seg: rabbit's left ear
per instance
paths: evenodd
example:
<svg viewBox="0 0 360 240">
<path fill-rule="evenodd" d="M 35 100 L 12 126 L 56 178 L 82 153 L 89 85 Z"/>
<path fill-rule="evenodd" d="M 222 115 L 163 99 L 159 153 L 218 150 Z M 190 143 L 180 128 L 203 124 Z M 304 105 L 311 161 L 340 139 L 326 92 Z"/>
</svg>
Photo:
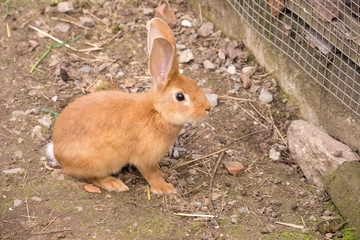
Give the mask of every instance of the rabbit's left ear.
<svg viewBox="0 0 360 240">
<path fill-rule="evenodd" d="M 175 39 L 171 30 L 166 23 L 162 20 L 158 18 L 154 18 L 149 22 L 148 29 L 148 34 L 147 45 L 149 53 L 149 68 L 150 72 L 156 83 L 157 87 L 165 86 L 168 80 L 168 76 L 172 74 L 177 73 L 178 69 L 178 65 L 176 53 L 176 44 Z"/>
</svg>

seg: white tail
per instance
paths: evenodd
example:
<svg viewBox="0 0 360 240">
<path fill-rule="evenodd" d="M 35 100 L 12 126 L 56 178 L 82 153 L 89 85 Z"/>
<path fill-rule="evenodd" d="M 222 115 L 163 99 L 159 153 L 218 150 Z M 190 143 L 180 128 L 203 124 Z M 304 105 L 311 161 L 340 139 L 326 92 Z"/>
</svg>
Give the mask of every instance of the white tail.
<svg viewBox="0 0 360 240">
<path fill-rule="evenodd" d="M 50 160 L 50 162 L 49 162 L 53 167 L 58 166 L 58 163 L 56 159 L 55 158 L 53 151 L 53 143 L 51 142 L 47 144 L 45 148 L 45 152 L 47 156 Z"/>
</svg>

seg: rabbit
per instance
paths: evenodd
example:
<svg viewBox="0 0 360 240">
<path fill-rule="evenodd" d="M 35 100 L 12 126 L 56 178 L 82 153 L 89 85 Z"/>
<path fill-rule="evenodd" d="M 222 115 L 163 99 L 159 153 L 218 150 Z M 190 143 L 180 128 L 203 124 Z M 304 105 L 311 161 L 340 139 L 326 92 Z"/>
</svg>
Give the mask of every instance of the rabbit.
<svg viewBox="0 0 360 240">
<path fill-rule="evenodd" d="M 135 166 L 150 185 L 153 193 L 158 194 L 167 194 L 176 193 L 174 186 L 163 179 L 163 174 L 158 167 L 159 162 L 173 144 L 184 124 L 193 122 L 203 119 L 209 113 L 211 106 L 205 95 L 193 80 L 179 73 L 175 39 L 173 33 L 165 22 L 159 18 L 154 18 L 148 22 L 148 29 L 147 46 L 149 57 L 148 65 L 153 81 L 150 92 L 130 93 L 114 90 L 94 92 L 76 99 L 63 110 L 55 124 L 52 137 L 52 142 L 48 144 L 47 151 L 50 158 L 56 159 L 65 174 L 90 182 L 109 191 L 129 191 L 128 187 L 120 180 L 110 175 L 119 171 L 124 166 L 129 164 Z"/>
</svg>

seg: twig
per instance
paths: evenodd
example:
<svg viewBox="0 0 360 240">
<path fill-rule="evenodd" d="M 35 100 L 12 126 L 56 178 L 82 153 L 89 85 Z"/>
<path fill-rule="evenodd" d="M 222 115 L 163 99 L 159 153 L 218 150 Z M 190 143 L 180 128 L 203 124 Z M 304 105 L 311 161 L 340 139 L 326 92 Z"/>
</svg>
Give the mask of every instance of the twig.
<svg viewBox="0 0 360 240">
<path fill-rule="evenodd" d="M 287 223 L 276 221 L 275 223 L 277 224 L 286 226 L 298 229 L 302 229 L 300 230 L 304 229 L 304 226 L 300 225 L 293 224 L 289 223 Z"/>
<path fill-rule="evenodd" d="M 46 230 L 50 224 L 55 221 L 56 217 L 50 221 L 40 232 L 40 233 L 44 232 L 45 228 Z"/>
<path fill-rule="evenodd" d="M 146 185 L 147 191 L 147 196 L 148 200 L 151 200 L 150 188 L 148 184 Z"/>
<path fill-rule="evenodd" d="M 279 135 L 285 145 L 286 147 L 287 145 L 287 143 L 281 133 L 278 129 L 277 126 L 276 126 L 274 121 L 272 115 L 270 108 L 269 107 L 270 117 L 270 118 L 274 127 L 275 130 Z"/>
<path fill-rule="evenodd" d="M 225 151 L 222 151 L 218 158 L 218 159 L 214 167 L 214 169 L 210 180 L 209 191 L 209 204 L 213 214 L 215 215 L 215 212 L 212 201 L 212 193 L 213 181 L 215 177 L 218 167 L 225 153 Z M 214 219 L 217 224 L 218 226 L 219 224 L 219 222 L 215 219 Z"/>
<path fill-rule="evenodd" d="M 202 17 L 202 12 L 201 5 L 199 2 L 199 11 L 200 21 L 200 25 L 202 25 L 202 20 L 203 22 Z"/>
<path fill-rule="evenodd" d="M 272 74 L 278 70 L 276 69 L 274 70 L 273 70 L 267 73 L 260 75 L 251 76 L 255 79 L 261 79 L 266 77 Z"/>
<path fill-rule="evenodd" d="M 11 38 L 11 33 L 8 23 L 6 23 L 6 26 L 8 38 Z"/>
<path fill-rule="evenodd" d="M 249 103 L 250 105 L 262 118 L 269 123 L 271 123 L 271 120 L 268 118 L 264 116 L 259 112 L 261 111 L 257 111 L 259 110 L 250 102 Z"/>
<path fill-rule="evenodd" d="M 256 100 L 241 98 L 233 97 L 225 95 L 221 95 L 220 97 L 219 95 L 219 98 L 224 99 L 229 99 L 239 101 L 245 101 L 252 102 L 256 102 Z"/>
<path fill-rule="evenodd" d="M 263 181 L 257 188 L 259 188 L 267 181 L 269 177 L 266 177 Z"/>
<path fill-rule="evenodd" d="M 40 232 L 32 233 L 32 235 L 38 235 L 51 233 L 55 233 L 67 231 L 68 231 L 72 230 L 70 228 L 68 229 L 58 230 L 48 231 Z"/>
<path fill-rule="evenodd" d="M 32 29 L 37 31 L 48 37 L 57 42 L 61 44 L 64 44 L 64 46 L 74 51 L 78 51 L 78 50 L 65 43 L 60 40 L 45 32 L 33 26 L 29 25 L 30 29 L 31 27 Z"/>
<path fill-rule="evenodd" d="M 213 218 L 216 216 L 212 215 L 196 214 L 179 213 L 174 213 L 174 215 L 180 216 L 195 217 L 204 217 Z"/>
<path fill-rule="evenodd" d="M 228 148 L 224 148 L 224 149 L 219 150 L 215 152 L 209 154 L 195 159 L 185 162 L 181 163 L 181 162 L 175 165 L 174 168 L 179 168 L 177 167 L 183 166 L 196 161 L 206 158 L 224 151 L 228 150 Z"/>
<path fill-rule="evenodd" d="M 237 102 L 233 101 L 235 105 L 239 107 L 240 108 L 252 118 L 262 126 L 266 129 L 267 129 L 269 128 L 265 125 L 259 120 L 248 111 L 239 104 Z"/>
<path fill-rule="evenodd" d="M 25 200 L 27 212 L 28 223 L 30 227 L 30 217 L 28 205 L 27 197 L 25 197 Z"/>
<path fill-rule="evenodd" d="M 52 17 L 53 20 L 57 20 L 70 23 L 79 27 L 83 28 L 87 30 L 90 28 L 86 27 L 85 27 L 80 24 L 70 20 L 61 18 Z"/>
<path fill-rule="evenodd" d="M 302 216 L 301 215 L 302 222 L 304 227 L 306 228 L 306 224 Z"/>
</svg>

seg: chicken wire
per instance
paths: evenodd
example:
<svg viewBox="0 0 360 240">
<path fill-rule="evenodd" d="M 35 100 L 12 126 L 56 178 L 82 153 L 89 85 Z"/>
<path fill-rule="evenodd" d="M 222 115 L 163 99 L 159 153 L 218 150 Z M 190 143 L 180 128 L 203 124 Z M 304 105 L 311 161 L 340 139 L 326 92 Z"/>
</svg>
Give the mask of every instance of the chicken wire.
<svg viewBox="0 0 360 240">
<path fill-rule="evenodd" d="M 360 53 L 359 55 L 360 43 L 359 0 L 352 1 L 348 0 L 285 0 L 240 0 L 227 0 L 241 18 L 256 31 L 293 60 L 319 84 L 360 117 Z"/>
</svg>

